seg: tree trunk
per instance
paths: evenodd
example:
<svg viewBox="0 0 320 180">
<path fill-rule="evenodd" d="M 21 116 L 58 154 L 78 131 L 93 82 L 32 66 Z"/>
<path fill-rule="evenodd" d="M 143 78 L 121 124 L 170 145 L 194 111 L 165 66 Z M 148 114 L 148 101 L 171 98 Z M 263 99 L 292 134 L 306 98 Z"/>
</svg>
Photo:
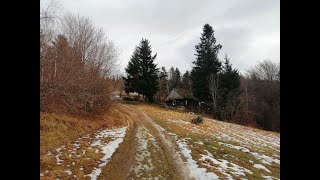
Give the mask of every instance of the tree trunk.
<svg viewBox="0 0 320 180">
<path fill-rule="evenodd" d="M 248 106 L 248 97 L 247 88 L 245 88 L 246 96 L 246 115 L 248 119 L 248 109 L 249 111 Z"/>
</svg>

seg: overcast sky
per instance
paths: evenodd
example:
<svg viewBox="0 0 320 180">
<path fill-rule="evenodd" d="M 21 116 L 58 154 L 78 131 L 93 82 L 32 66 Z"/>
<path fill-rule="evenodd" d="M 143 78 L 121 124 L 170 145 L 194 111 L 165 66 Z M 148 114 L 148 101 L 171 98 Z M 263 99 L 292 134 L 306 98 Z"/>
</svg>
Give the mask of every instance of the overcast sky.
<svg viewBox="0 0 320 180">
<path fill-rule="evenodd" d="M 142 37 L 149 39 L 152 47 L 153 53 L 158 53 L 156 61 L 159 67 L 164 66 L 168 69 L 172 66 L 179 68 L 182 73 L 192 68 L 192 63 L 195 59 L 195 52 L 194 47 L 199 41 L 202 31 L 203 26 L 206 22 L 211 25 L 215 31 L 216 42 L 221 44 L 222 48 L 219 54 L 220 60 L 223 60 L 223 56 L 227 53 L 233 66 L 242 72 L 262 60 L 269 59 L 275 62 L 280 62 L 280 0 L 229 0 L 225 1 L 211 0 L 60 0 L 59 2 L 66 11 L 77 13 L 85 16 L 89 16 L 98 27 L 102 27 L 109 38 L 114 41 L 119 51 L 120 69 L 122 73 L 127 64 L 134 49 L 139 43 Z"/>
</svg>

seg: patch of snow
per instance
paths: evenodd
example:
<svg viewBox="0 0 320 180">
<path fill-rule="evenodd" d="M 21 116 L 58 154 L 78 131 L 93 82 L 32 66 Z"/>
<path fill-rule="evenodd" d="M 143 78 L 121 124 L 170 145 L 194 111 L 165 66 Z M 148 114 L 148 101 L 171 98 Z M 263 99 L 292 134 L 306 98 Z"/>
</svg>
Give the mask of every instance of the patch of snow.
<svg viewBox="0 0 320 180">
<path fill-rule="evenodd" d="M 167 121 L 176 123 L 181 124 L 191 124 L 191 123 L 186 121 L 180 120 L 167 119 Z"/>
<path fill-rule="evenodd" d="M 112 155 L 118 147 L 120 143 L 122 143 L 124 137 L 127 129 L 128 128 L 127 126 L 122 128 L 109 129 L 103 130 L 97 133 L 95 138 L 96 138 L 100 139 L 98 140 L 92 144 L 91 143 L 91 148 L 93 144 L 95 146 L 100 146 L 104 155 L 100 160 L 99 168 L 94 168 L 94 169 L 91 173 L 86 175 L 87 176 L 91 177 L 91 179 L 97 179 L 101 172 L 101 168 L 106 165 L 108 161 L 107 161 Z M 101 139 L 109 137 L 113 137 L 114 139 L 110 141 L 105 143 L 101 142 L 100 137 Z"/>
<path fill-rule="evenodd" d="M 62 160 L 58 157 L 62 155 L 60 154 L 59 154 L 55 156 L 57 161 L 57 162 L 58 165 L 62 165 L 62 162 L 65 160 Z"/>
<path fill-rule="evenodd" d="M 108 137 L 109 136 L 116 136 L 117 138 L 109 143 L 102 147 L 102 150 L 105 155 L 104 157 L 99 160 L 104 161 L 105 161 L 112 156 L 112 155 L 118 147 L 121 142 L 122 142 L 125 135 L 125 134 L 127 127 L 123 127 L 125 128 L 120 128 L 113 131 L 107 132 L 106 131 L 103 135 Z"/>
<path fill-rule="evenodd" d="M 178 145 L 180 149 L 182 154 L 187 158 L 187 161 L 191 175 L 197 179 L 219 179 L 219 178 L 216 174 L 211 172 L 206 172 L 208 171 L 204 168 L 200 168 L 197 164 L 196 161 L 193 160 L 191 155 L 191 151 L 190 148 L 189 150 L 185 141 L 185 139 L 179 139 L 177 142 Z"/>
<path fill-rule="evenodd" d="M 94 168 L 92 172 L 90 173 L 92 174 L 89 174 L 85 175 L 91 178 L 91 180 L 97 180 L 97 178 L 100 174 L 101 173 L 101 169 L 99 168 Z"/>
<path fill-rule="evenodd" d="M 272 162 L 279 164 L 280 164 L 280 160 L 272 158 L 273 157 L 266 156 L 266 155 L 255 152 L 250 152 L 250 154 L 251 154 L 258 159 L 261 160 L 262 163 L 266 164 L 271 165 Z"/>
<path fill-rule="evenodd" d="M 72 145 L 76 146 L 74 147 L 80 147 L 80 144 L 76 143 Z"/>
<path fill-rule="evenodd" d="M 60 147 L 55 150 L 55 151 L 59 153 L 61 151 L 62 147 Z"/>
<path fill-rule="evenodd" d="M 201 145 L 203 145 L 205 144 L 201 141 L 197 142 L 194 143 Z"/>
<path fill-rule="evenodd" d="M 271 176 L 266 176 L 262 175 L 263 178 L 267 180 L 270 180 L 277 179 Z"/>
<path fill-rule="evenodd" d="M 70 169 L 68 169 L 63 172 L 65 172 L 69 175 L 72 175 L 72 173 Z"/>
<path fill-rule="evenodd" d="M 243 152 L 245 152 L 250 154 L 256 158 L 256 159 L 261 160 L 262 163 L 266 164 L 271 165 L 272 162 L 276 162 L 274 163 L 280 164 L 280 160 L 270 157 L 260 153 L 255 152 L 251 152 L 248 148 L 243 147 L 230 144 L 219 142 L 218 141 L 219 145 L 223 145 L 233 149 L 240 150 Z"/>
<path fill-rule="evenodd" d="M 243 152 L 248 152 L 249 154 L 250 150 L 247 148 L 243 147 L 234 145 L 221 142 L 218 142 L 219 145 L 223 145 L 233 149 L 240 150 Z"/>
<path fill-rule="evenodd" d="M 142 175 L 143 171 L 149 171 L 153 169 L 154 169 L 153 163 L 152 163 L 150 158 L 151 154 L 148 150 L 148 140 L 151 140 L 152 143 L 156 148 L 157 146 L 156 142 L 154 138 L 144 126 L 140 126 L 142 127 L 138 127 L 138 131 L 136 135 L 136 138 L 138 142 L 137 151 L 138 152 L 135 157 L 137 164 L 130 168 L 132 169 L 137 176 L 138 177 L 140 177 Z M 148 163 L 141 163 L 146 159 L 148 159 Z"/>
<path fill-rule="evenodd" d="M 263 146 L 275 151 L 276 152 L 280 152 L 280 135 L 272 134 L 268 132 L 260 131 L 239 125 L 229 123 L 221 122 L 212 119 L 208 119 L 207 123 L 211 125 L 206 129 L 207 133 L 219 139 L 224 139 L 229 141 L 233 141 L 238 143 L 241 145 L 246 145 L 250 147 L 256 147 L 253 149 L 258 149 L 262 150 L 259 147 Z"/>
<path fill-rule="evenodd" d="M 205 150 L 204 151 L 209 155 L 205 155 L 201 154 L 202 158 L 198 159 L 201 160 L 202 160 L 206 162 L 206 160 L 209 160 L 215 164 L 219 166 L 220 167 L 216 167 L 209 165 L 211 164 L 203 164 L 212 168 L 216 168 L 229 179 L 233 179 L 231 175 L 226 172 L 228 171 L 226 170 L 231 169 L 230 173 L 231 173 L 237 176 L 246 176 L 245 173 L 253 174 L 250 170 L 233 163 L 226 160 L 220 159 L 219 160 L 215 159 L 211 153 L 209 151 Z M 230 164 L 231 166 L 231 167 L 227 165 Z"/>
<path fill-rule="evenodd" d="M 100 146 L 101 144 L 101 140 L 99 139 L 95 139 L 94 142 L 89 146 L 93 147 L 96 146 Z"/>
<path fill-rule="evenodd" d="M 272 172 L 264 166 L 260 164 L 254 164 L 253 166 L 258 169 L 262 169 L 270 173 Z"/>
</svg>

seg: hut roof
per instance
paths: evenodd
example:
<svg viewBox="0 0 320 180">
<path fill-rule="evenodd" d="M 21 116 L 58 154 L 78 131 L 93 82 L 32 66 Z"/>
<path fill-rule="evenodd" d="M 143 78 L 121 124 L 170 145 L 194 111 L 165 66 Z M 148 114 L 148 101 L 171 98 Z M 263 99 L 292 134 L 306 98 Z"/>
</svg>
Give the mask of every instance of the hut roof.
<svg viewBox="0 0 320 180">
<path fill-rule="evenodd" d="M 192 94 L 187 91 L 183 89 L 177 89 L 175 88 L 171 90 L 171 91 L 165 99 L 165 101 L 171 100 L 184 99 L 193 100 L 198 101 L 198 99 L 192 95 Z"/>
</svg>

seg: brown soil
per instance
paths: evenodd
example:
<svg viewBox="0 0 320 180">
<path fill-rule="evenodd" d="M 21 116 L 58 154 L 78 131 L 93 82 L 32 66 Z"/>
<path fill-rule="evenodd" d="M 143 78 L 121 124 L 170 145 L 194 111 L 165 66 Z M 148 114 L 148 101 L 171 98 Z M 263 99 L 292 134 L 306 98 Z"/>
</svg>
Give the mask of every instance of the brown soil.
<svg viewBox="0 0 320 180">
<path fill-rule="evenodd" d="M 183 162 L 178 151 L 177 146 L 174 142 L 174 139 L 164 131 L 161 127 L 154 123 L 150 117 L 144 113 L 138 110 L 132 105 L 123 105 L 118 109 L 122 112 L 126 113 L 126 115 L 130 121 L 130 127 L 127 132 L 126 136 L 124 140 L 120 145 L 117 150 L 113 155 L 106 167 L 102 171 L 100 175 L 99 179 L 139 179 L 144 178 L 161 177 L 158 179 L 191 179 L 189 170 Z M 148 131 L 151 135 L 155 137 L 156 142 L 160 147 L 151 149 L 151 161 L 153 161 L 154 169 L 147 173 L 143 173 L 143 177 L 138 177 L 132 169 L 137 163 L 135 158 L 137 154 L 137 137 L 136 139 L 137 130 L 139 126 L 144 126 Z"/>
</svg>

